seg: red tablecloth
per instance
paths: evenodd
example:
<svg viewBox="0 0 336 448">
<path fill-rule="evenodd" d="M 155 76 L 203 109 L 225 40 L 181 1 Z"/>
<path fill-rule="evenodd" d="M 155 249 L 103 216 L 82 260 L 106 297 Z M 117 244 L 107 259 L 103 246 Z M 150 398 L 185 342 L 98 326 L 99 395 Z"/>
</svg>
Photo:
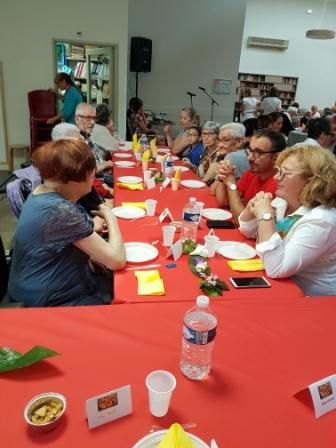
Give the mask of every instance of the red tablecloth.
<svg viewBox="0 0 336 448">
<path fill-rule="evenodd" d="M 164 265 L 173 261 L 172 258 L 166 259 L 167 249 L 161 245 L 162 237 L 162 225 L 159 221 L 158 216 L 167 206 L 172 213 L 175 220 L 180 220 L 183 208 L 191 196 L 195 196 L 197 200 L 205 203 L 205 207 L 217 207 L 215 198 L 211 196 L 207 187 L 199 189 L 192 189 L 182 188 L 176 192 L 172 191 L 170 185 L 160 194 L 159 183 L 154 190 L 132 191 L 115 187 L 115 205 L 119 205 L 123 202 L 132 202 L 143 201 L 148 198 L 158 199 L 156 217 L 146 217 L 136 220 L 129 220 L 119 219 L 119 223 L 125 242 L 132 242 L 136 241 L 149 243 L 160 241 L 156 246 L 159 251 L 159 258 L 144 264 L 160 264 Z M 164 281 L 166 296 L 137 296 L 137 284 L 134 272 L 125 270 L 116 272 L 114 281 L 115 295 L 114 303 L 156 302 L 173 301 L 193 301 L 201 292 L 199 286 L 200 280 L 192 274 L 188 265 L 188 258 L 185 254 L 177 263 L 177 267 L 170 269 L 163 266 L 158 268 Z M 265 275 L 264 271 L 244 274 L 232 270 L 227 264 L 227 260 L 218 254 L 213 258 L 209 259 L 209 264 L 213 272 L 226 282 L 230 289 L 218 300 L 233 299 L 240 299 L 258 297 L 281 298 L 286 297 L 290 298 L 303 297 L 303 293 L 297 285 L 290 279 L 270 280 L 273 289 L 234 289 L 229 281 L 229 277 L 242 276 Z M 253 246 L 255 241 L 249 241 L 236 229 L 229 230 L 216 229 L 216 233 L 221 240 L 245 242 Z M 130 175 L 142 176 L 141 167 L 128 169 L 115 167 L 114 169 L 115 181 L 121 176 Z M 205 224 L 205 220 L 202 220 L 202 226 L 198 234 L 198 242 L 203 243 L 204 236 L 209 231 Z M 182 173 L 182 178 L 195 178 L 194 174 L 190 171 Z M 127 267 L 136 267 L 130 263 Z M 175 233 L 175 240 L 179 234 Z M 154 167 L 158 164 L 150 164 Z"/>
<path fill-rule="evenodd" d="M 166 427 L 175 421 L 196 423 L 197 427 L 190 431 L 208 442 L 214 437 L 221 448 L 279 448 L 334 448 L 336 441 L 335 411 L 316 420 L 313 411 L 293 396 L 295 392 L 315 381 L 335 372 L 335 324 L 336 302 L 331 298 L 287 302 L 272 302 L 268 300 L 215 302 L 212 306 L 218 317 L 218 329 L 213 360 L 213 369 L 208 380 L 200 382 L 189 381 L 179 371 L 182 317 L 190 304 L 180 303 L 117 306 L 1 310 L 0 344 L 24 351 L 37 344 L 42 344 L 59 352 L 59 356 L 24 369 L 0 375 L 0 390 L 2 413 L 0 424 L 0 446 L 8 448 L 53 447 L 67 448 L 108 446 L 122 448 L 129 448 L 155 425 Z M 84 403 L 87 398 L 127 384 L 132 386 L 134 414 L 91 431 L 88 430 L 84 412 Z M 59 392 L 67 396 L 68 404 L 65 424 L 50 433 L 35 435 L 29 432 L 23 418 L 23 407 L 33 395 L 49 391 Z M 146 375 L 153 369 L 169 369 L 177 377 L 177 386 L 168 415 L 161 420 L 149 415 L 146 390 L 144 383 Z"/>
</svg>

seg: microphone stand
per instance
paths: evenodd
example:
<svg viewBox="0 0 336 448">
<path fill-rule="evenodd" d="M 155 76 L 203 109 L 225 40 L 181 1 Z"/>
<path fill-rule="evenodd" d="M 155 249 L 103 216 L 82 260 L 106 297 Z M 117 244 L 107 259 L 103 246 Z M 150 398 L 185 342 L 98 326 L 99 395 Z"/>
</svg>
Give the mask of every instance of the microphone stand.
<svg viewBox="0 0 336 448">
<path fill-rule="evenodd" d="M 214 105 L 215 103 L 219 108 L 219 105 L 217 101 L 207 92 L 205 88 L 203 88 L 199 87 L 200 90 L 210 98 L 211 102 L 211 115 L 210 120 L 213 121 L 213 117 Z"/>
<path fill-rule="evenodd" d="M 193 98 L 192 100 L 193 96 L 197 96 L 196 95 L 190 92 L 187 92 L 187 96 L 188 94 L 190 98 L 190 104 L 192 109 L 193 107 Z"/>
</svg>

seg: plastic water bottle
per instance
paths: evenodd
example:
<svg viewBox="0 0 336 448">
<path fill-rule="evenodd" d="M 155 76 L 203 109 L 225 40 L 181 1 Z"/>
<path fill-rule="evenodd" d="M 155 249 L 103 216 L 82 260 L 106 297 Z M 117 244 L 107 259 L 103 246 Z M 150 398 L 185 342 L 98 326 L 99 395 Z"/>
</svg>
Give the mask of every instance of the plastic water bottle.
<svg viewBox="0 0 336 448">
<path fill-rule="evenodd" d="M 215 340 L 217 324 L 217 317 L 209 307 L 209 297 L 201 295 L 197 297 L 195 306 L 188 310 L 184 317 L 183 329 L 182 350 L 180 365 L 182 373 L 189 378 L 195 380 L 200 380 L 205 378 L 209 374 L 211 367 L 212 354 Z"/>
<path fill-rule="evenodd" d="M 165 178 L 169 177 L 169 178 L 173 177 L 174 173 L 174 167 L 173 160 L 171 152 L 169 152 L 165 161 L 164 172 L 164 176 Z"/>
<path fill-rule="evenodd" d="M 196 198 L 191 197 L 186 205 L 183 210 L 182 216 L 181 235 L 181 240 L 184 241 L 188 239 L 193 240 L 195 243 L 197 240 L 197 233 L 198 225 L 200 218 L 200 210 L 196 203 Z"/>
<path fill-rule="evenodd" d="M 139 139 L 140 149 L 141 153 L 142 153 L 146 150 L 150 148 L 150 146 L 146 135 L 144 134 L 142 134 L 140 140 Z"/>
</svg>

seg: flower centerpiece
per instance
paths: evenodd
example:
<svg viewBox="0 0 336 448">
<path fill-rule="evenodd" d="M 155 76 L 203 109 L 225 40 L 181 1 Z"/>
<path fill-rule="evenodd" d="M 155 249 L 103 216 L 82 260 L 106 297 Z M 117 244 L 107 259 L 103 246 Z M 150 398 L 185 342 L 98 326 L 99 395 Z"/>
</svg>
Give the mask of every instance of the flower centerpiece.
<svg viewBox="0 0 336 448">
<path fill-rule="evenodd" d="M 221 280 L 216 274 L 212 273 L 206 257 L 199 255 L 190 255 L 190 253 L 195 250 L 197 246 L 195 242 L 191 240 L 186 240 L 183 244 L 183 253 L 189 254 L 189 263 L 190 268 L 193 274 L 201 279 L 200 288 L 206 295 L 211 296 L 217 296 L 222 295 L 224 290 L 228 290 L 228 288 L 224 281 Z"/>
</svg>

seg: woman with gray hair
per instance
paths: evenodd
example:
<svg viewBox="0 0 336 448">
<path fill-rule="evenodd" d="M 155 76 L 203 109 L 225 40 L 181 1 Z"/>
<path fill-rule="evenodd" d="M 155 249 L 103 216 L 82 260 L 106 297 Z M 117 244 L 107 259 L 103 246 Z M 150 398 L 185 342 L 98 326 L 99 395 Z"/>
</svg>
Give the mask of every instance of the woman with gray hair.
<svg viewBox="0 0 336 448">
<path fill-rule="evenodd" d="M 204 149 L 204 151 L 201 157 L 198 167 L 192 165 L 190 161 L 186 159 L 183 159 L 183 164 L 191 169 L 196 172 L 199 177 L 204 178 L 211 164 L 216 161 L 217 157 L 218 144 L 219 124 L 213 121 L 208 121 L 203 125 L 202 132 L 202 138 Z"/>
<path fill-rule="evenodd" d="M 233 122 L 232 123 L 228 123 L 222 126 L 219 131 L 218 141 L 216 153 L 213 157 L 209 166 L 203 178 L 203 179 L 208 185 L 212 184 L 214 180 L 217 173 L 218 162 L 225 159 L 228 154 L 236 150 L 242 146 L 244 142 L 245 132 L 245 128 L 242 124 Z"/>
</svg>

